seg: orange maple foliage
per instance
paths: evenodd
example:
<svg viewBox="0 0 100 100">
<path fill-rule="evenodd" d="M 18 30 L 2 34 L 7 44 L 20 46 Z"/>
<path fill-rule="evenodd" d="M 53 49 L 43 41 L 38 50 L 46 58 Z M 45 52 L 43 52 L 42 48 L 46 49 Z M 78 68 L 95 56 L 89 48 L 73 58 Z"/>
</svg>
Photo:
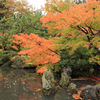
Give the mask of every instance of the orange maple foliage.
<svg viewBox="0 0 100 100">
<path fill-rule="evenodd" d="M 30 35 L 26 34 L 20 33 L 20 35 L 12 35 L 15 37 L 16 43 L 17 41 L 20 45 L 21 46 L 25 48 L 25 50 L 19 52 L 18 54 L 21 55 L 27 55 L 25 54 L 29 55 L 30 58 L 29 58 L 28 62 L 32 62 L 33 65 L 38 65 L 42 64 L 40 65 L 45 65 L 50 63 L 51 64 L 57 63 L 60 59 L 59 55 L 55 53 L 57 52 L 54 51 L 53 44 L 52 45 L 51 40 L 47 40 L 43 38 L 37 37 L 39 36 L 32 33 Z M 44 69 L 46 69 L 46 67 L 49 67 L 47 66 L 45 67 L 44 67 L 37 71 L 37 73 L 43 73 Z"/>
<path fill-rule="evenodd" d="M 73 5 L 71 6 L 70 7 L 67 11 L 65 8 L 62 12 L 58 12 L 56 13 L 50 12 L 45 16 L 44 16 L 39 20 L 43 22 L 43 26 L 49 27 L 50 25 L 51 24 L 47 22 L 51 22 L 49 21 L 54 22 L 55 22 L 56 26 L 55 24 L 56 27 L 53 29 L 62 29 L 60 28 L 65 27 L 67 28 L 72 27 L 76 29 L 78 29 L 77 25 L 82 25 L 82 27 L 86 28 L 86 29 L 90 28 L 88 27 L 91 21 L 91 26 L 94 22 L 96 17 L 97 18 L 99 22 L 100 20 L 100 1 L 92 0 L 88 0 L 88 2 L 83 4 L 78 4 L 77 6 L 75 3 L 73 7 Z M 83 25 L 81 24 L 84 24 L 84 27 Z M 95 29 L 94 32 L 95 34 Z"/>
<path fill-rule="evenodd" d="M 83 83 L 83 86 L 79 89 L 78 90 L 78 94 L 73 94 L 72 97 L 76 100 L 81 99 L 79 100 L 83 100 L 80 96 L 82 89 L 83 91 L 84 85 Z"/>
<path fill-rule="evenodd" d="M 62 40 L 60 41 L 64 41 L 63 39 L 67 38 L 66 39 L 66 44 L 63 45 L 66 45 L 62 47 L 67 48 L 71 49 L 70 50 L 69 53 L 70 55 L 73 54 L 76 49 L 80 46 L 84 47 L 92 51 L 93 53 L 92 49 L 97 50 L 100 46 L 100 36 L 99 38 L 100 32 L 100 1 L 94 0 L 89 0 L 85 3 L 81 4 L 74 4 L 71 6 L 69 6 L 69 9 L 65 9 L 60 12 L 48 12 L 48 14 L 47 15 L 42 17 L 40 20 L 43 24 L 42 25 L 43 27 L 47 27 L 50 34 L 51 33 L 53 34 L 57 32 L 59 33 L 55 35 L 58 36 L 59 36 L 60 33 L 61 36 L 58 41 L 59 42 L 61 38 Z M 97 55 L 90 58 L 90 62 L 94 62 L 99 64 L 100 66 L 100 56 L 98 53 Z M 92 56 L 92 53 L 91 54 Z"/>
<path fill-rule="evenodd" d="M 38 69 L 36 73 L 40 73 L 40 74 L 44 73 L 44 72 L 47 68 L 48 67 L 45 66 L 41 67 L 39 70 Z"/>
</svg>

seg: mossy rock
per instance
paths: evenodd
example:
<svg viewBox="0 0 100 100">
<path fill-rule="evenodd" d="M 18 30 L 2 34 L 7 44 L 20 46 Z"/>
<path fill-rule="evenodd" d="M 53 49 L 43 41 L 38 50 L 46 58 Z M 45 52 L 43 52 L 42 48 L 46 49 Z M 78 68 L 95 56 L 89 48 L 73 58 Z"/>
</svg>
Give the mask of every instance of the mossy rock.
<svg viewBox="0 0 100 100">
<path fill-rule="evenodd" d="M 68 75 L 64 76 L 63 74 L 60 81 L 60 86 L 64 88 L 67 88 L 71 81 L 71 77 Z"/>
<path fill-rule="evenodd" d="M 12 57 L 11 59 L 12 63 L 12 67 L 15 68 L 24 68 L 26 64 L 27 57 L 25 56 L 17 56 L 19 55 Z"/>
<path fill-rule="evenodd" d="M 61 77 L 60 82 L 60 86 L 64 88 L 67 88 L 71 81 L 71 76 L 70 78 L 71 72 L 71 71 L 70 67 L 66 68 L 62 68 Z"/>
<path fill-rule="evenodd" d="M 55 94 L 56 91 L 54 81 L 54 76 L 52 72 L 51 68 L 47 68 L 44 72 L 42 78 L 42 90 L 44 95 L 51 95 Z"/>
<path fill-rule="evenodd" d="M 68 93 L 72 94 L 70 95 L 77 94 L 77 91 L 76 84 L 72 83 L 70 83 L 67 89 L 67 93 Z"/>
</svg>

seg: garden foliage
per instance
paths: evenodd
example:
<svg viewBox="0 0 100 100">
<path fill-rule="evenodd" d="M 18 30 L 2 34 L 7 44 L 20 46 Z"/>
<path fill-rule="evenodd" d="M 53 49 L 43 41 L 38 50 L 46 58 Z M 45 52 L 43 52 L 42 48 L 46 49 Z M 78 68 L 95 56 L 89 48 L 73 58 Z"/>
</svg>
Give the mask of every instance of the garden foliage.
<svg viewBox="0 0 100 100">
<path fill-rule="evenodd" d="M 81 50 L 81 48 L 85 48 L 86 50 L 83 49 L 83 51 L 87 57 L 86 58 L 81 54 L 80 53 L 81 58 L 80 61 L 81 59 L 82 64 L 86 65 L 84 63 L 85 60 L 89 61 L 90 64 L 94 64 L 93 63 L 100 65 L 100 53 L 98 49 L 100 46 L 100 1 L 92 0 L 88 0 L 87 3 L 79 4 L 74 4 L 68 8 L 64 9 L 63 11 L 54 13 L 52 12 L 48 12 L 46 16 L 44 16 L 39 20 L 43 23 L 43 27 L 47 27 L 50 33 L 51 31 L 53 35 L 53 31 L 58 31 L 58 33 L 54 39 L 58 44 L 59 42 L 59 50 L 63 50 L 64 49 L 68 51 L 68 56 L 69 54 L 71 58 L 72 55 L 75 55 L 78 51 L 80 52 Z M 79 59 L 78 55 L 76 55 L 75 58 L 75 59 L 77 58 Z M 66 4 L 70 5 L 72 4 L 68 3 Z M 73 62 L 73 59 L 70 60 Z M 88 57 L 88 60 L 87 59 Z M 84 58 L 84 61 L 83 60 Z"/>
<path fill-rule="evenodd" d="M 13 35 L 17 43 L 21 45 L 20 46 L 24 48 L 25 49 L 21 51 L 17 54 L 22 55 L 29 55 L 29 59 L 28 62 L 32 62 L 33 65 L 37 65 L 40 67 L 38 68 L 46 66 L 47 67 L 51 67 L 53 68 L 56 62 L 57 63 L 60 59 L 60 58 L 58 54 L 54 51 L 53 44 L 52 45 L 51 40 L 47 40 L 43 38 L 40 38 L 39 36 L 32 33 L 30 35 L 26 34 L 20 33 L 20 35 Z"/>
<path fill-rule="evenodd" d="M 76 0 L 73 2 L 69 0 L 47 0 L 45 5 L 46 6 L 42 8 L 47 14 L 43 16 L 40 10 L 34 11 L 33 10 L 32 6 L 25 0 L 3 0 L 5 1 L 0 1 L 0 51 L 1 49 L 0 56 L 4 55 L 4 59 L 3 56 L 0 61 L 2 65 L 5 61 L 6 54 L 10 54 L 16 51 L 20 55 L 28 55 L 30 56 L 29 61 L 30 62 L 34 65 L 38 66 L 37 69 L 41 68 L 40 71 L 42 72 L 44 67 L 45 68 L 49 66 L 56 70 L 57 71 L 66 66 L 69 65 L 74 69 L 81 69 L 93 67 L 97 65 L 100 65 L 100 1 L 92 0 L 88 0 L 87 2 L 84 0 L 81 2 L 76 2 Z M 10 55 L 9 58 L 13 57 L 16 53 L 14 55 Z M 14 38 L 11 38 L 13 34 Z"/>
</svg>

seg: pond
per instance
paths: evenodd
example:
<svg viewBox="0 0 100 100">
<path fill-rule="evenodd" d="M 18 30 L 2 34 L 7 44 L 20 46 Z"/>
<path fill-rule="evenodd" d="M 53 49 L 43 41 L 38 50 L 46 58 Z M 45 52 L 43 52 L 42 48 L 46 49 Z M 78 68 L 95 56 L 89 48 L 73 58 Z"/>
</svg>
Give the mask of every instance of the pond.
<svg viewBox="0 0 100 100">
<path fill-rule="evenodd" d="M 37 76 L 34 72 L 34 69 L 16 69 L 4 68 L 0 68 L 0 100 L 74 100 L 76 99 L 72 98 L 72 96 L 67 94 L 66 91 L 66 89 L 58 89 L 57 93 L 55 95 L 51 96 L 47 96 L 43 95 L 41 88 L 41 76 Z M 75 80 L 73 81 L 78 87 L 76 88 L 80 88 L 83 84 L 87 85 L 88 84 L 93 85 L 97 84 L 96 83 L 90 80 Z"/>
</svg>

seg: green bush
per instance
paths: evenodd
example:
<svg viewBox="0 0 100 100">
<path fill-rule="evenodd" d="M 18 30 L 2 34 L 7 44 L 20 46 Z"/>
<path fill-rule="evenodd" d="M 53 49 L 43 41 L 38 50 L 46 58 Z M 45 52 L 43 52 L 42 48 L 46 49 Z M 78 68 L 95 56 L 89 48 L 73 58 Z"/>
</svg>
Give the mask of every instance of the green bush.
<svg viewBox="0 0 100 100">
<path fill-rule="evenodd" d="M 80 47 L 76 49 L 73 55 L 69 55 L 68 50 L 64 50 L 66 49 L 60 51 L 61 53 L 60 52 L 61 58 L 60 62 L 59 62 L 61 67 L 65 67 L 67 65 L 71 66 L 72 69 L 81 69 L 79 70 L 91 68 L 96 64 L 94 63 L 89 63 L 89 59 L 91 56 L 92 55 L 88 53 L 89 51 L 89 49 L 85 48 L 80 46 Z"/>
</svg>

